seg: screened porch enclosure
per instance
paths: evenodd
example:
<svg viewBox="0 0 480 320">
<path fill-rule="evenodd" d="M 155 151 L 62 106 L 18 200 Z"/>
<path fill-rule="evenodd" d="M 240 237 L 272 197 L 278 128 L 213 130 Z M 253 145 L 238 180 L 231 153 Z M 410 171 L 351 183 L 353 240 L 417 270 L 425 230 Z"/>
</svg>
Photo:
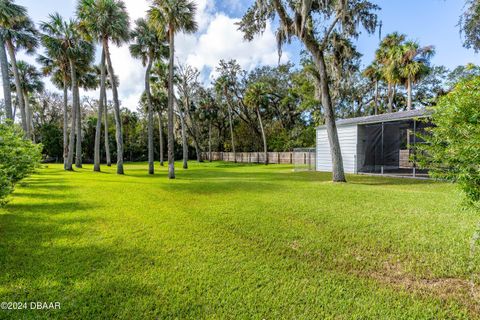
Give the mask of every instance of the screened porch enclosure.
<svg viewBox="0 0 480 320">
<path fill-rule="evenodd" d="M 407 176 L 419 177 L 428 176 L 428 171 L 418 169 L 415 160 L 416 147 L 423 142 L 418 136 L 418 134 L 424 132 L 424 128 L 429 125 L 422 121 L 418 121 L 414 119 L 385 122 L 358 125 L 357 158 L 357 173 L 381 174 Z"/>
</svg>

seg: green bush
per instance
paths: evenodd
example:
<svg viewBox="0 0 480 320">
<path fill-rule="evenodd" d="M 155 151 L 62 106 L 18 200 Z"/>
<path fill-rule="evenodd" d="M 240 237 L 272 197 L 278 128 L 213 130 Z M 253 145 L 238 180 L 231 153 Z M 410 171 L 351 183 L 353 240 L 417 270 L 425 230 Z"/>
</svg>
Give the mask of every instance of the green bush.
<svg viewBox="0 0 480 320">
<path fill-rule="evenodd" d="M 440 99 L 439 103 L 434 109 L 432 120 L 435 127 L 429 129 L 424 138 L 427 143 L 420 148 L 425 156 L 420 157 L 420 165 L 431 169 L 431 173 L 434 177 L 457 182 L 466 195 L 468 200 L 473 206 L 480 208 L 480 76 L 472 79 L 462 81 L 458 83 L 452 92 Z"/>
<path fill-rule="evenodd" d="M 35 145 L 30 141 L 23 138 L 24 134 L 22 130 L 17 126 L 10 123 L 0 123 L 0 204 L 4 204 L 6 202 L 6 198 L 13 190 L 15 184 L 33 172 L 40 162 L 41 158 L 41 145 Z"/>
</svg>

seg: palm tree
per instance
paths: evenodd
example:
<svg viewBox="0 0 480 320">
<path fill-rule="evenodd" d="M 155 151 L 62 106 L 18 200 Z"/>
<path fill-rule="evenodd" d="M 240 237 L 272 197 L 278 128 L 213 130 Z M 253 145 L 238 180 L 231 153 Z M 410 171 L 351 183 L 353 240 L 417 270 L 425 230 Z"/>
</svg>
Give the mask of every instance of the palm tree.
<svg viewBox="0 0 480 320">
<path fill-rule="evenodd" d="M 34 140 L 33 127 L 33 111 L 30 105 L 30 98 L 32 93 L 38 92 L 42 92 L 44 89 L 44 84 L 42 80 L 42 76 L 40 72 L 36 68 L 36 67 L 24 61 L 20 60 L 17 63 L 17 68 L 21 84 L 22 96 L 24 100 L 25 104 L 25 109 L 27 125 L 27 136 Z"/>
<path fill-rule="evenodd" d="M 152 95 L 150 85 L 151 72 L 154 61 L 162 55 L 166 55 L 167 48 L 163 39 L 159 37 L 157 32 L 149 25 L 145 19 L 141 18 L 135 22 L 136 26 L 131 35 L 134 43 L 130 45 L 130 52 L 133 57 L 141 59 L 144 66 L 146 66 L 145 79 L 145 90 L 148 108 L 148 152 L 149 174 L 154 174 L 154 156 L 153 133 L 153 110 Z"/>
<path fill-rule="evenodd" d="M 118 92 L 118 84 L 115 80 L 115 76 L 110 53 L 109 43 L 112 42 L 116 45 L 120 45 L 127 42 L 130 36 L 129 27 L 129 17 L 124 2 L 120 0 L 79 0 L 77 7 L 77 14 L 80 19 L 80 23 L 84 36 L 95 39 L 100 42 L 103 48 L 109 77 L 112 85 L 112 89 L 116 130 L 117 152 L 117 174 L 124 174 L 123 161 L 123 133 Z M 105 80 L 100 83 L 105 85 Z"/>
<path fill-rule="evenodd" d="M 103 110 L 104 132 L 105 153 L 106 161 L 106 165 L 111 168 L 111 158 L 109 138 L 109 132 L 108 109 L 108 102 L 107 89 L 111 89 L 112 85 L 108 79 L 108 74 L 105 63 L 104 54 L 102 50 L 102 56 L 100 65 L 95 68 L 97 83 L 100 84 L 100 87 L 103 92 L 104 99 L 102 104 L 99 103 L 99 109 L 103 104 Z M 119 82 L 118 77 L 115 75 L 115 80 L 118 85 Z M 103 70 L 106 74 L 102 76 L 102 67 L 103 65 Z M 102 77 L 105 82 L 102 87 Z M 98 155 L 98 162 L 100 162 L 100 155 Z M 102 119 L 99 116 L 98 119 Z M 100 109 L 99 112 L 100 115 Z M 100 141 L 99 140 L 94 141 Z M 94 168 L 95 171 L 95 165 Z"/>
<path fill-rule="evenodd" d="M 265 165 L 268 165 L 268 153 L 266 137 L 262 120 L 260 110 L 262 108 L 266 108 L 268 104 L 268 97 L 266 93 L 266 84 L 259 82 L 257 82 L 250 85 L 247 90 L 245 96 L 245 103 L 250 107 L 254 109 L 256 113 L 258 118 L 263 141 L 265 161 Z"/>
<path fill-rule="evenodd" d="M 10 19 L 0 20 L 2 36 L 6 46 L 10 60 L 15 81 L 15 85 L 17 97 L 17 102 L 20 109 L 22 121 L 22 126 L 26 134 L 28 129 L 27 118 L 19 73 L 17 68 L 16 51 L 24 48 L 28 54 L 33 53 L 38 44 L 37 31 L 32 20 L 27 15 L 27 11 L 25 7 L 13 4 L 13 1 L 4 1 L 3 8 L 8 7 L 13 15 Z M 10 16 L 7 14 L 3 16 Z"/>
<path fill-rule="evenodd" d="M 44 41 L 44 35 L 41 38 L 42 45 L 46 48 L 46 55 L 40 55 L 37 57 L 37 61 L 42 67 L 42 71 L 45 76 L 52 76 L 52 82 L 59 88 L 63 89 L 63 152 L 64 168 L 66 168 L 68 151 L 68 89 L 71 82 L 69 77 L 70 71 L 66 52 L 59 52 L 56 47 L 49 47 L 50 45 L 54 45 L 54 43 L 48 41 Z"/>
<path fill-rule="evenodd" d="M 363 76 L 364 76 L 374 83 L 374 114 L 376 115 L 378 114 L 379 100 L 379 83 L 382 78 L 382 75 L 381 70 L 379 64 L 375 61 L 370 65 L 363 71 Z"/>
<path fill-rule="evenodd" d="M 89 41 L 83 40 L 78 31 L 78 24 L 75 20 L 64 21 L 62 17 L 58 14 L 54 14 L 49 17 L 49 21 L 41 23 L 41 29 L 44 33 L 42 37 L 42 43 L 44 43 L 48 56 L 55 57 L 63 56 L 68 62 L 68 69 L 70 73 L 70 81 L 73 98 L 72 97 L 73 104 L 72 108 L 71 127 L 67 157 L 67 161 L 65 167 L 66 170 L 73 170 L 73 161 L 75 141 L 75 129 L 77 125 L 77 115 L 80 116 L 80 109 L 79 86 L 78 76 L 88 69 L 94 57 L 94 47 Z M 79 155 L 77 147 L 77 161 Z"/>
<path fill-rule="evenodd" d="M 105 92 L 104 97 L 105 95 L 104 106 L 104 128 L 105 132 L 104 137 L 106 158 L 107 166 L 111 168 L 111 155 L 110 150 L 109 135 L 108 114 L 108 100 L 107 96 L 106 87 L 104 88 Z"/>
<path fill-rule="evenodd" d="M 164 167 L 164 148 L 163 144 L 164 140 L 163 135 L 163 114 L 168 104 L 168 66 L 161 60 L 157 60 L 153 67 L 152 72 L 151 78 L 152 88 L 152 97 L 155 111 L 158 115 L 159 133 L 159 145 L 160 165 Z"/>
<path fill-rule="evenodd" d="M 17 5 L 11 0 L 0 0 L 0 65 L 2 74 L 2 78 L 4 97 L 7 118 L 13 120 L 12 101 L 10 82 L 10 76 L 7 55 L 5 45 L 4 26 L 10 27 L 15 21 L 22 20 L 26 15 L 26 8 L 22 6 Z"/>
<path fill-rule="evenodd" d="M 99 172 L 101 171 L 100 164 L 101 160 L 100 151 L 101 129 L 103 117 L 103 113 L 106 107 L 105 105 L 106 87 L 105 81 L 106 79 L 106 69 L 105 62 L 106 58 L 104 49 L 102 52 L 100 67 L 100 96 L 99 101 L 97 121 L 96 126 L 94 146 L 94 171 Z M 105 130 L 108 130 L 108 125 L 106 124 Z M 107 121 L 105 119 L 105 124 Z M 104 116 L 107 117 L 107 115 Z M 108 143 L 108 141 L 105 142 Z"/>
<path fill-rule="evenodd" d="M 84 61 L 85 65 L 82 64 L 85 68 L 79 72 L 78 82 L 78 86 L 86 91 L 90 90 L 94 90 L 98 88 L 99 84 L 97 75 L 96 68 L 91 66 L 90 61 L 88 62 Z M 77 115 L 76 136 L 77 136 L 76 143 L 76 151 L 75 166 L 78 168 L 82 168 L 82 114 L 81 105 L 82 104 L 78 103 Z M 76 69 L 79 70 L 79 68 Z"/>
<path fill-rule="evenodd" d="M 194 33 L 199 28 L 194 18 L 197 8 L 196 4 L 192 1 L 188 0 L 153 0 L 152 5 L 149 10 L 148 14 L 150 23 L 156 29 L 160 36 L 168 35 L 169 43 L 169 64 L 168 109 L 168 160 L 169 164 L 168 173 L 168 178 L 175 179 L 174 160 L 174 98 L 173 84 L 174 78 L 174 52 L 175 46 L 174 39 L 176 32 Z"/>
<path fill-rule="evenodd" d="M 404 44 L 403 49 L 404 52 L 403 57 L 401 73 L 402 77 L 405 79 L 407 91 L 407 109 L 412 110 L 412 90 L 413 84 L 418 82 L 421 79 L 427 75 L 430 69 L 429 64 L 429 60 L 435 53 L 433 46 L 420 47 L 418 43 L 414 41 L 409 41 Z"/>
<path fill-rule="evenodd" d="M 403 57 L 403 49 L 402 47 L 406 37 L 405 35 L 396 32 L 386 36 L 382 41 L 379 48 L 376 53 L 376 60 L 381 66 L 381 71 L 383 76 L 387 82 L 388 86 L 388 111 L 393 113 L 393 104 L 397 85 L 402 82 L 401 72 L 401 68 Z"/>
</svg>

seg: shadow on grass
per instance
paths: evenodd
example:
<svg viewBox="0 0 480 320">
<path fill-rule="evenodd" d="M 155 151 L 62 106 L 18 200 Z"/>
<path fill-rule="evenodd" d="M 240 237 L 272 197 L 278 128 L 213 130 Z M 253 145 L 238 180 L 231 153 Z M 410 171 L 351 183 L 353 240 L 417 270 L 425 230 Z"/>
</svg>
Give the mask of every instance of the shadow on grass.
<svg viewBox="0 0 480 320">
<path fill-rule="evenodd" d="M 127 310 L 125 304 L 129 297 L 159 297 L 162 287 L 155 285 L 140 283 L 137 278 L 129 277 L 130 273 L 137 274 L 151 268 L 155 268 L 156 260 L 152 255 L 133 245 L 125 245 L 120 238 L 112 243 L 102 232 L 96 232 L 94 219 L 89 217 L 80 217 L 61 219 L 53 219 L 42 214 L 0 214 L 0 301 L 57 301 L 61 303 L 61 310 L 16 310 L 10 311 L 0 310 L 0 319 L 114 319 Z M 131 305 L 139 314 L 132 313 L 124 318 L 131 318 L 135 315 L 139 319 L 144 307 L 141 303 Z"/>
<path fill-rule="evenodd" d="M 440 182 L 430 179 L 427 180 L 423 179 L 404 178 L 388 177 L 376 176 L 360 175 L 351 175 L 347 177 L 348 183 L 353 184 L 365 185 L 376 186 L 403 185 L 429 185 L 438 183 Z"/>
</svg>

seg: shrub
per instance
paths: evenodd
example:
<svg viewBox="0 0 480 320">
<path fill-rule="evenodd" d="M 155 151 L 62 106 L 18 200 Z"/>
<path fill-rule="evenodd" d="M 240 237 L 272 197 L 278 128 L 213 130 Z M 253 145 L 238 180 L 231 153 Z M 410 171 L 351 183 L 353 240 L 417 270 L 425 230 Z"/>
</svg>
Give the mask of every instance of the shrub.
<svg viewBox="0 0 480 320">
<path fill-rule="evenodd" d="M 424 167 L 430 168 L 432 176 L 439 178 L 457 182 L 466 195 L 469 203 L 480 209 L 480 76 L 472 79 L 462 81 L 458 83 L 452 92 L 441 98 L 432 115 L 432 121 L 435 126 L 429 129 L 424 137 L 427 143 L 420 148 L 426 156 L 420 158 L 420 164 Z"/>
<path fill-rule="evenodd" d="M 40 162 L 41 158 L 41 146 L 33 144 L 31 141 L 23 138 L 24 134 L 19 127 L 8 122 L 9 123 L 0 123 L 0 204 L 4 204 L 8 195 L 13 191 L 15 184 L 33 172 Z"/>
</svg>

